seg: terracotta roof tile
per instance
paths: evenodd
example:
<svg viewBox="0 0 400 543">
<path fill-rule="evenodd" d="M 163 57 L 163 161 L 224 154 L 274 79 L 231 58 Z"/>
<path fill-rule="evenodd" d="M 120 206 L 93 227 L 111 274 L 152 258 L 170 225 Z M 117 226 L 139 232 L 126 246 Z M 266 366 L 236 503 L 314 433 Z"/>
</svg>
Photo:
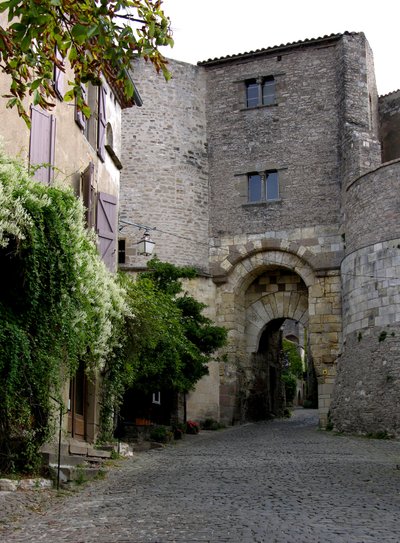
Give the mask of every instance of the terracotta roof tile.
<svg viewBox="0 0 400 543">
<path fill-rule="evenodd" d="M 328 41 L 337 40 L 346 35 L 357 35 L 362 33 L 356 32 L 347 32 L 327 35 L 321 37 L 302 40 L 255 50 L 247 52 L 220 57 L 198 62 L 198 65 L 210 65 L 229 61 L 245 57 L 257 56 L 262 54 L 296 47 L 306 45 L 306 46 Z"/>
</svg>

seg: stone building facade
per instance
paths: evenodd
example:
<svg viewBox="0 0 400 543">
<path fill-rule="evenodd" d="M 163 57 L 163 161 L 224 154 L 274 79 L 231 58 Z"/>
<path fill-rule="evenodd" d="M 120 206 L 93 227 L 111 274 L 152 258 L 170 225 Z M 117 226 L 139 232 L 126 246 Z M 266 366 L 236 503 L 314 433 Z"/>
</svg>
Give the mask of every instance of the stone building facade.
<svg viewBox="0 0 400 543">
<path fill-rule="evenodd" d="M 135 66 L 134 77 L 144 102 L 142 108 L 124 112 L 122 126 L 121 219 L 158 228 L 153 233 L 157 255 L 163 260 L 197 267 L 201 277 L 188 286 L 209 305 L 209 315 L 230 331 L 225 361 L 210 363 L 210 374 L 189 397 L 188 412 L 191 418 L 210 416 L 229 423 L 247 420 L 255 410 L 260 414 L 266 401 L 260 390 L 277 379 L 273 367 L 265 357 L 266 370 L 259 361 L 266 340 L 273 347 L 273 333 L 287 318 L 301 323 L 307 333 L 308 347 L 318 381 L 318 403 L 321 425 L 330 420 L 336 428 L 354 431 L 400 433 L 399 413 L 395 416 L 400 387 L 400 289 L 400 216 L 399 209 L 400 157 L 399 130 L 400 92 L 378 98 L 375 81 L 372 52 L 363 33 L 344 33 L 201 62 L 196 66 L 170 60 L 172 80 L 167 83 L 143 63 Z M 127 227 L 120 233 L 125 245 L 123 270 L 140 270 L 146 262 L 134 252 L 139 233 Z"/>
<path fill-rule="evenodd" d="M 0 139 L 2 148 L 9 155 L 15 157 L 32 170 L 35 180 L 46 185 L 71 187 L 87 208 L 86 218 L 88 227 L 95 229 L 99 253 L 106 266 L 113 272 L 117 270 L 118 206 L 120 186 L 121 152 L 121 110 L 135 105 L 135 98 L 125 99 L 120 90 L 112 80 L 103 78 L 99 86 L 86 85 L 87 98 L 93 114 L 88 120 L 78 111 L 74 103 L 62 101 L 69 88 L 68 82 L 74 79 L 73 71 L 67 63 L 65 73 L 54 67 L 53 82 L 57 97 L 50 112 L 33 105 L 32 99 L 26 99 L 25 105 L 31 121 L 31 130 L 14 109 L 6 108 L 7 99 L 3 96 L 10 93 L 11 79 L 3 71 L 0 75 Z M 101 382 L 100 374 L 89 380 L 86 376 L 83 366 L 80 366 L 74 378 L 65 380 L 63 399 L 68 410 L 63 419 L 63 431 L 70 437 L 91 442 L 96 441 L 99 429 Z M 0 14 L 0 22 L 3 27 L 7 27 L 7 12 Z"/>
</svg>

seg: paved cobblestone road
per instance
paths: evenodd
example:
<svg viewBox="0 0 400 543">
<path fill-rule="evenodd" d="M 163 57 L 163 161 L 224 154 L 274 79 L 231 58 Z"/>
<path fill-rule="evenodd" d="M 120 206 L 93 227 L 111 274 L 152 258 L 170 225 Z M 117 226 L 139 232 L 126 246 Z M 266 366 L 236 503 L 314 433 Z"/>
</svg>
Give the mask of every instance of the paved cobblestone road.
<svg viewBox="0 0 400 543">
<path fill-rule="evenodd" d="M 217 432 L 203 432 L 163 449 L 147 452 L 125 461 L 104 480 L 94 482 L 68 497 L 58 498 L 52 492 L 43 498 L 43 512 L 26 511 L 18 521 L 4 524 L 0 536 L 0 542 L 92 543 L 196 543 L 200 542 L 259 543 L 400 542 L 400 442 L 338 436 L 316 430 L 316 411 L 297 410 L 292 419 L 246 425 Z M 19 493 L 8 494 L 0 505 L 17 503 Z"/>
</svg>

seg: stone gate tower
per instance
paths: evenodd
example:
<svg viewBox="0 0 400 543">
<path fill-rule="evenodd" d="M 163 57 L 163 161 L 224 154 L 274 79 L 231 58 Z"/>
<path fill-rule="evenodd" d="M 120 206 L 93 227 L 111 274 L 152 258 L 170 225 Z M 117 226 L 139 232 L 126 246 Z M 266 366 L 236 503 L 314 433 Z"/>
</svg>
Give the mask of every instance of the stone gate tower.
<svg viewBox="0 0 400 543">
<path fill-rule="evenodd" d="M 142 63 L 135 68 L 134 77 L 143 99 L 143 108 L 127 111 L 123 120 L 124 164 L 121 186 L 121 218 L 158 227 L 157 253 L 161 259 L 196 266 L 202 274 L 190 287 L 209 307 L 210 316 L 230 330 L 226 361 L 211 364 L 211 371 L 188 400 L 191 418 L 212 416 L 229 423 L 244 420 L 265 408 L 264 387 L 273 388 L 276 374 L 271 355 L 274 333 L 286 318 L 299 322 L 307 332 L 309 352 L 317 375 L 321 425 L 325 425 L 329 416 L 337 427 L 354 431 L 361 411 L 368 411 L 367 402 L 375 395 L 375 407 L 371 407 L 361 429 L 368 432 L 379 402 L 378 391 L 383 385 L 392 387 L 378 420 L 381 429 L 400 392 L 399 348 L 399 278 L 400 261 L 398 189 L 400 176 L 394 124 L 399 100 L 378 100 L 371 50 L 363 33 L 344 33 L 201 62 L 197 66 L 171 61 L 172 82 L 166 83 Z M 124 269 L 137 270 L 145 263 L 134 252 L 135 233 L 127 230 L 122 233 L 126 246 Z M 376 360 L 384 353 L 386 377 L 382 377 Z M 381 137 L 388 143 L 384 157 L 392 162 L 382 165 Z M 355 393 L 351 392 L 364 373 L 370 374 Z M 265 368 L 260 365 L 263 351 L 268 352 Z M 399 420 L 386 430 L 400 431 Z"/>
</svg>

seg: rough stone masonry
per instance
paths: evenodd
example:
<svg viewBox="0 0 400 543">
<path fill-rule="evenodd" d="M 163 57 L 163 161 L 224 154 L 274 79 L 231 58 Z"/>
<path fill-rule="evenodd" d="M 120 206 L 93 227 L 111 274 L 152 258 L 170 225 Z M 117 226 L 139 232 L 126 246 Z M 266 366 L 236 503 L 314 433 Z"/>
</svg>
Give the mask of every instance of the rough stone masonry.
<svg viewBox="0 0 400 543">
<path fill-rule="evenodd" d="M 209 306 L 209 315 L 230 331 L 226 360 L 211 363 L 210 375 L 202 381 L 188 399 L 188 413 L 191 418 L 213 417 L 228 423 L 245 420 L 257 378 L 254 362 L 262 334 L 271 323 L 293 318 L 307 329 L 310 352 L 318 381 L 320 424 L 352 432 L 400 434 L 398 400 L 400 393 L 400 154 L 399 130 L 400 92 L 377 97 L 372 53 L 363 33 L 343 33 L 201 62 L 195 66 L 171 60 L 172 81 L 167 83 L 144 63 L 136 65 L 133 76 L 143 100 L 143 107 L 124 111 L 120 218 L 160 228 L 154 234 L 157 255 L 164 260 L 195 266 L 202 275 L 188 287 Z M 130 272 L 139 271 L 146 262 L 135 253 L 136 232 L 125 230 L 121 234 L 126 243 L 125 263 L 120 266 Z M 270 280 L 278 274 L 281 279 L 274 289 Z"/>
</svg>

